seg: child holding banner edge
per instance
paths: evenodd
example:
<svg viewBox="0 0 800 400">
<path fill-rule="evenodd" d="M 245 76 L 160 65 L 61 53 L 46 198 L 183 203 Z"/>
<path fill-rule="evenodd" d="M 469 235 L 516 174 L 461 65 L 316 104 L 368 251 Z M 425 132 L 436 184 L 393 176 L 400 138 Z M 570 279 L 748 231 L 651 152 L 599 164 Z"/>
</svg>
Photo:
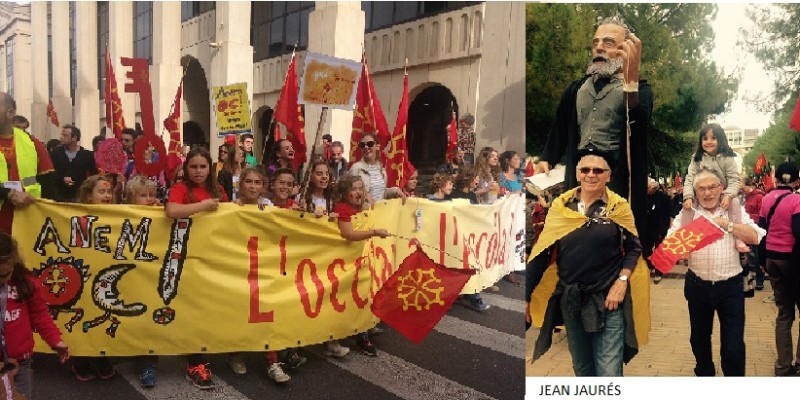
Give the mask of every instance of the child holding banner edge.
<svg viewBox="0 0 800 400">
<path fill-rule="evenodd" d="M 177 183 L 171 188 L 165 210 L 166 216 L 171 219 L 188 218 L 199 212 L 206 211 L 217 211 L 220 201 L 227 202 L 228 198 L 224 190 L 216 181 L 216 177 L 211 172 L 212 159 L 209 152 L 205 148 L 200 147 L 190 150 L 183 166 L 184 180 Z M 203 362 L 199 354 L 193 354 L 188 357 L 189 361 L 186 376 L 198 389 L 209 390 L 215 387 L 208 364 Z"/>
<path fill-rule="evenodd" d="M 338 216 L 338 224 L 342 237 L 350 241 L 359 241 L 369 239 L 376 236 L 386 238 L 390 234 L 384 229 L 372 229 L 368 231 L 355 230 L 352 225 L 351 218 L 355 215 L 363 210 L 365 198 L 364 183 L 359 175 L 348 174 L 340 179 L 337 185 L 336 196 L 337 202 L 333 210 Z M 357 333 L 356 342 L 357 347 L 365 354 L 373 357 L 377 356 L 377 349 L 370 341 L 368 332 Z"/>
<path fill-rule="evenodd" d="M 81 185 L 78 192 L 78 199 L 80 203 L 89 204 L 115 204 L 114 199 L 114 194 L 113 183 L 109 177 L 99 174 L 88 177 Z M 103 380 L 107 380 L 113 378 L 117 372 L 106 357 L 82 357 L 74 356 L 72 370 L 77 380 L 85 382 L 99 378 Z"/>
</svg>

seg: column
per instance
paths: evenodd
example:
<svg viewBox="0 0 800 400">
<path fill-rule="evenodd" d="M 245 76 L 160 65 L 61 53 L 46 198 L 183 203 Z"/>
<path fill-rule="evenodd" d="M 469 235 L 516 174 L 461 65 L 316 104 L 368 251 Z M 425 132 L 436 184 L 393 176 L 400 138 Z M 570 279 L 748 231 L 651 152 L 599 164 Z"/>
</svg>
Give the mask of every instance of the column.
<svg viewBox="0 0 800 400">
<path fill-rule="evenodd" d="M 133 57 L 133 7 L 131 2 L 127 1 L 113 1 L 109 3 L 109 49 L 119 90 L 122 105 L 123 113 L 127 127 L 133 128 L 135 124 L 135 117 L 138 106 L 138 99 L 135 93 L 125 93 L 124 88 L 127 81 L 126 74 L 130 68 L 123 67 L 120 62 L 120 57 Z M 108 132 L 111 137 L 113 133 Z"/>
<path fill-rule="evenodd" d="M 365 16 L 359 1 L 316 1 L 315 10 L 309 14 L 309 38 L 308 51 L 356 61 L 361 61 L 365 24 Z M 353 115 L 352 111 L 329 109 L 326 127 L 322 133 L 330 132 L 344 144 L 345 155 L 349 153 L 349 141 Z M 309 157 L 312 149 L 311 145 L 315 138 L 321 111 L 321 107 L 309 106 L 306 109 L 306 127 Z"/>
<path fill-rule="evenodd" d="M 216 3 L 216 29 L 215 42 L 220 43 L 220 48 L 211 48 L 211 70 L 207 71 L 210 93 L 212 88 L 234 83 L 246 82 L 248 89 L 248 100 L 251 106 L 253 97 L 253 49 L 250 43 L 251 2 L 229 2 L 221 1 Z M 210 117 L 212 122 L 210 128 L 210 148 L 214 149 L 223 143 L 223 139 L 217 137 L 217 129 L 215 121 L 216 115 L 213 102 L 209 100 Z"/>
<path fill-rule="evenodd" d="M 167 1 L 169 2 L 153 2 L 153 64 L 150 69 L 150 78 L 153 97 L 154 116 L 156 127 L 156 135 L 164 132 L 163 139 L 168 149 L 169 143 L 169 134 L 163 128 L 163 122 L 170 113 L 175 94 L 180 83 L 182 75 L 182 68 L 180 64 L 181 10 L 179 2 Z"/>
<path fill-rule="evenodd" d="M 69 34 L 70 23 L 68 2 L 51 2 L 51 31 L 52 73 L 53 94 L 52 101 L 61 125 L 70 124 L 74 122 L 72 110 L 72 100 L 70 96 L 70 86 L 71 82 L 70 71 L 70 55 L 69 51 L 70 47 Z M 46 79 L 46 75 L 42 78 Z"/>
<path fill-rule="evenodd" d="M 84 131 L 81 143 L 85 148 L 91 148 L 92 138 L 100 133 L 101 126 L 100 117 L 100 100 L 98 82 L 99 73 L 98 69 L 97 16 L 97 2 L 75 2 L 76 12 L 76 20 L 80 22 L 76 28 L 76 34 L 77 84 L 75 94 L 75 124 Z"/>
<path fill-rule="evenodd" d="M 30 3 L 31 10 L 32 50 L 32 72 L 35 77 L 48 77 L 47 22 L 47 1 L 35 1 Z M 46 109 L 49 99 L 49 80 L 40 78 L 33 80 L 32 85 L 33 94 L 29 119 L 31 124 L 30 132 L 43 141 L 55 138 L 55 128 L 51 125 L 46 113 Z"/>
<path fill-rule="evenodd" d="M 17 104 L 18 109 L 18 113 L 27 117 L 30 115 L 30 105 L 32 102 L 32 97 L 33 75 L 31 71 L 31 37 L 29 32 L 20 32 L 18 29 L 13 37 L 13 41 L 14 87 L 14 98 Z M 3 71 L 7 72 L 4 65 Z"/>
</svg>

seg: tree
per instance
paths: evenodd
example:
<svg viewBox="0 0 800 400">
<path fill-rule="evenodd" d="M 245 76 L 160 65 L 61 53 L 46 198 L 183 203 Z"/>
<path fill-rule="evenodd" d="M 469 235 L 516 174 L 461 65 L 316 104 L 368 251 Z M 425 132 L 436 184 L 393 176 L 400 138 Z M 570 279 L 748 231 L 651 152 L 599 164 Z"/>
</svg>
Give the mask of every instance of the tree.
<svg viewBox="0 0 800 400">
<path fill-rule="evenodd" d="M 672 173 L 671 168 L 679 168 L 684 173 L 695 144 L 694 135 L 711 116 L 722 113 L 738 87 L 738 80 L 732 76 L 724 76 L 708 56 L 715 38 L 710 23 L 716 16 L 717 6 L 713 4 L 529 4 L 527 10 L 527 139 L 527 149 L 532 155 L 541 152 L 560 97 L 569 82 L 580 77 L 590 61 L 590 46 L 596 25 L 605 16 L 620 15 L 643 42 L 642 65 L 640 71 L 640 80 L 648 80 L 654 91 L 655 99 L 651 128 L 649 135 L 650 171 L 665 175 Z"/>
<path fill-rule="evenodd" d="M 785 161 L 787 156 L 796 162 L 800 159 L 800 135 L 795 131 L 789 128 L 789 122 L 792 110 L 787 109 L 783 109 L 775 112 L 775 117 L 771 125 L 767 128 L 763 134 L 756 139 L 753 149 L 744 157 L 743 161 L 745 173 L 751 173 L 756 160 L 759 154 L 763 152 L 766 158 L 773 166 Z"/>
<path fill-rule="evenodd" d="M 753 150 L 744 158 L 745 170 L 751 171 L 757 157 L 762 151 L 770 163 L 778 164 L 790 156 L 796 162 L 800 156 L 800 135 L 789 128 L 789 121 L 800 92 L 800 22 L 800 4 L 753 5 L 748 7 L 747 13 L 756 27 L 750 31 L 744 31 L 743 42 L 774 78 L 775 84 L 772 101 L 767 101 L 763 108 L 771 110 L 775 110 L 772 123 L 756 141 Z"/>
<path fill-rule="evenodd" d="M 756 58 L 763 63 L 764 69 L 771 73 L 775 79 L 775 85 L 773 109 L 781 106 L 787 106 L 787 102 L 793 107 L 800 91 L 800 21 L 800 4 L 790 4 L 750 5 L 747 10 L 748 15 L 754 23 L 756 28 L 750 31 L 744 31 L 744 41 L 749 51 L 753 52 Z"/>
<path fill-rule="evenodd" d="M 581 9 L 570 4 L 527 4 L 526 16 L 526 150 L 531 154 L 538 154 L 544 146 L 554 114 L 563 91 L 571 81 L 580 77 L 588 62 L 587 39 L 593 36 L 592 13 L 588 8 Z"/>
</svg>

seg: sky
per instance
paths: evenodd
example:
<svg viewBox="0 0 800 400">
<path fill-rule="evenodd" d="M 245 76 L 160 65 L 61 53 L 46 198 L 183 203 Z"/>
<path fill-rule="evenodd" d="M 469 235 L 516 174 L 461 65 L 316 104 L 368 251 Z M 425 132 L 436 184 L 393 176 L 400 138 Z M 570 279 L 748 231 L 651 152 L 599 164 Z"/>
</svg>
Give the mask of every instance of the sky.
<svg viewBox="0 0 800 400">
<path fill-rule="evenodd" d="M 751 29 L 752 23 L 745 13 L 748 4 L 719 4 L 716 20 L 712 24 L 715 34 L 715 48 L 712 52 L 712 58 L 723 70 L 727 74 L 734 72 L 736 68 L 742 68 L 744 72 L 736 97 L 727 111 L 713 121 L 725 126 L 735 125 L 741 128 L 757 128 L 763 131 L 770 125 L 771 115 L 758 111 L 755 105 L 748 103 L 748 99 L 762 98 L 771 96 L 773 89 L 773 80 L 762 67 L 752 54 L 736 43 L 740 37 L 739 30 L 742 26 Z"/>
</svg>

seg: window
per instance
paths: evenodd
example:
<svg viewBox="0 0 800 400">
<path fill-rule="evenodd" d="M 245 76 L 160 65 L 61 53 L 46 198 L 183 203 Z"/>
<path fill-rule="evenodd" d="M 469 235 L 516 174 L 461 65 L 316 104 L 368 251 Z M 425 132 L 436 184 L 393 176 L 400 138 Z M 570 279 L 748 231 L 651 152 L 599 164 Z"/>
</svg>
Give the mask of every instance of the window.
<svg viewBox="0 0 800 400">
<path fill-rule="evenodd" d="M 75 106 L 75 97 L 77 82 L 77 61 L 76 56 L 77 52 L 76 29 L 76 22 L 77 24 L 76 15 L 75 2 L 69 2 L 69 9 L 70 27 L 69 34 L 69 47 L 70 69 L 70 96 L 72 100 L 72 105 Z"/>
<path fill-rule="evenodd" d="M 254 49 L 254 62 L 292 52 L 297 42 L 297 51 L 307 50 L 308 40 L 308 20 L 310 12 L 314 10 L 314 2 L 309 1 L 295 2 L 252 2 L 251 23 L 251 43 Z"/>
<path fill-rule="evenodd" d="M 134 27 L 133 36 L 134 58 L 147 58 L 148 64 L 152 65 L 152 36 L 153 38 L 152 21 L 153 13 L 152 2 L 140 2 L 138 1 L 134 3 Z"/>
<path fill-rule="evenodd" d="M 181 22 L 185 21 L 215 9 L 215 1 L 181 1 Z"/>
<path fill-rule="evenodd" d="M 13 36 L 7 39 L 5 43 L 6 55 L 6 74 L 7 88 L 7 92 L 12 98 L 14 95 L 14 80 L 13 57 L 13 44 L 14 46 Z"/>
<path fill-rule="evenodd" d="M 420 1 L 414 2 L 409 1 L 377 2 L 362 1 L 361 4 L 362 9 L 365 13 L 365 30 L 369 32 L 385 28 L 394 25 L 438 14 L 444 12 L 455 10 L 480 3 L 475 1 L 430 1 L 424 2 Z"/>
<path fill-rule="evenodd" d="M 98 2 L 97 7 L 97 28 L 98 36 L 97 40 L 98 56 L 98 87 L 102 97 L 104 97 L 105 89 L 105 55 L 109 37 L 109 3 L 107 2 Z"/>
</svg>

